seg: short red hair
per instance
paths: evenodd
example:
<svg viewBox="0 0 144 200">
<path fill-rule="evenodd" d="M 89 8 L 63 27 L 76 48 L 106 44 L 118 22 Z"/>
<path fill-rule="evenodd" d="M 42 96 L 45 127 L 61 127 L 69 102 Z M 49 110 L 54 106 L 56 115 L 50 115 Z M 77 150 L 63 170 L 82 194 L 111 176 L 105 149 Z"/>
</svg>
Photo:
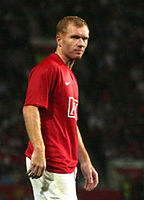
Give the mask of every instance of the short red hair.
<svg viewBox="0 0 144 200">
<path fill-rule="evenodd" d="M 87 24 L 85 20 L 77 16 L 67 16 L 63 18 L 58 22 L 56 29 L 56 35 L 60 33 L 66 33 L 67 28 L 69 24 L 70 23 L 71 23 L 78 27 L 87 26 L 88 30 L 89 30 L 88 24 Z"/>
</svg>

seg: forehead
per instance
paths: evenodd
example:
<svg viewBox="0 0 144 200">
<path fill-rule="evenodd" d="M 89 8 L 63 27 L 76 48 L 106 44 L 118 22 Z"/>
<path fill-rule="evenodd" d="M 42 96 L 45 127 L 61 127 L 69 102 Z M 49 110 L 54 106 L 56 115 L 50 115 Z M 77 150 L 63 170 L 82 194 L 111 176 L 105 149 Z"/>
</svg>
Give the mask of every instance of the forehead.
<svg viewBox="0 0 144 200">
<path fill-rule="evenodd" d="M 66 34 L 71 35 L 77 35 L 85 37 L 89 37 L 89 30 L 87 26 L 85 25 L 81 27 L 77 27 L 77 26 L 71 23 L 67 26 L 67 29 Z"/>
</svg>

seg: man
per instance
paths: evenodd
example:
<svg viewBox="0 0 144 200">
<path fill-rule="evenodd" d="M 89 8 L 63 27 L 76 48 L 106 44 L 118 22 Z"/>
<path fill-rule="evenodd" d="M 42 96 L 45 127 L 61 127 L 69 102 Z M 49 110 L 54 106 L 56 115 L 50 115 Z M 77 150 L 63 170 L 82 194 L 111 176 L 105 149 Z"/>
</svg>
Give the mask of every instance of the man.
<svg viewBox="0 0 144 200">
<path fill-rule="evenodd" d="M 26 152 L 27 175 L 29 176 L 33 188 L 34 198 L 36 200 L 48 200 L 52 199 L 69 200 L 77 200 L 75 184 L 75 180 L 78 158 L 80 163 L 81 169 L 85 179 L 85 183 L 84 188 L 89 191 L 95 188 L 98 183 L 98 175 L 91 163 L 90 159 L 83 143 L 79 129 L 77 125 L 78 89 L 77 81 L 71 70 L 76 59 L 81 59 L 82 56 L 88 44 L 89 34 L 89 30 L 88 26 L 84 20 L 76 16 L 67 16 L 60 20 L 57 26 L 57 31 L 56 36 L 57 46 L 56 51 L 38 65 L 32 69 L 29 78 L 27 93 L 25 103 L 23 109 L 23 113 L 26 129 L 30 140 Z"/>
</svg>

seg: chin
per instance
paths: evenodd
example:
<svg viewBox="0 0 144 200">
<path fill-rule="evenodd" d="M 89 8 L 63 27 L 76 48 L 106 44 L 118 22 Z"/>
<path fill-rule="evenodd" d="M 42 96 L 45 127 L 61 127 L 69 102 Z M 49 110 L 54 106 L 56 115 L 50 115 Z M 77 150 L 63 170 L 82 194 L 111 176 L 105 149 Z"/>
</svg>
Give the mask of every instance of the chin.
<svg viewBox="0 0 144 200">
<path fill-rule="evenodd" d="M 77 60 L 78 60 L 82 58 L 82 54 L 78 55 L 77 55 L 73 58 Z"/>
</svg>

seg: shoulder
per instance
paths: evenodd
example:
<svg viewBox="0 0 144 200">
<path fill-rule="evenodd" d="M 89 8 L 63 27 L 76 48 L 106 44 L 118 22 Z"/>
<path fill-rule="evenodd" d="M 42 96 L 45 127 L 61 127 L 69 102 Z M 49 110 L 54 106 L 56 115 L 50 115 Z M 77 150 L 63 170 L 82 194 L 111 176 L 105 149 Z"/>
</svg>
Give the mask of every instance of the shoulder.
<svg viewBox="0 0 144 200">
<path fill-rule="evenodd" d="M 48 75 L 46 74 L 50 75 L 58 73 L 59 69 L 59 64 L 55 61 L 57 60 L 53 59 L 53 54 L 52 54 L 43 60 L 31 70 L 30 75 L 31 76 L 33 74 L 37 74 L 41 75 L 43 74 Z"/>
</svg>

